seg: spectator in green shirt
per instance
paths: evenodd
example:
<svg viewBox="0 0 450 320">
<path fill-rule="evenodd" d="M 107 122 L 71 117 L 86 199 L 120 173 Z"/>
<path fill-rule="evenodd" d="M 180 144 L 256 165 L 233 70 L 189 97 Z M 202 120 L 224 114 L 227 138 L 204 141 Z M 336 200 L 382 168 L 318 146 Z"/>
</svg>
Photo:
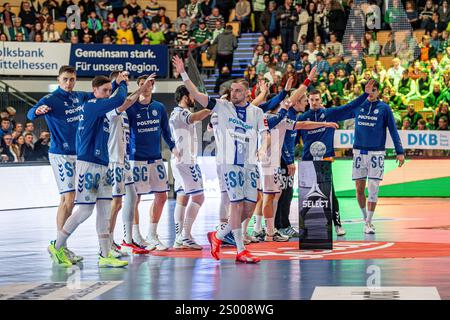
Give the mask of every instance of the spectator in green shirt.
<svg viewBox="0 0 450 320">
<path fill-rule="evenodd" d="M 426 126 L 428 130 L 435 130 L 434 121 L 434 117 L 432 115 L 428 115 L 426 119 L 427 119 Z"/>
<path fill-rule="evenodd" d="M 151 27 L 151 29 L 147 36 L 149 38 L 151 46 L 152 45 L 157 45 L 161 44 L 165 42 L 165 38 L 163 32 L 160 30 L 159 25 L 160 24 L 154 23 L 153 23 Z"/>
<path fill-rule="evenodd" d="M 195 40 L 195 44 L 196 48 L 195 47 L 197 65 L 201 66 L 202 63 L 201 58 L 202 53 L 206 51 L 210 42 L 212 37 L 211 32 L 207 29 L 205 21 L 201 18 L 199 21 L 199 28 L 195 29 L 192 34 L 192 38 Z"/>
<path fill-rule="evenodd" d="M 446 99 L 446 93 L 441 90 L 441 86 L 439 82 L 435 82 L 433 86 L 433 90 L 431 94 L 425 99 L 424 103 L 426 108 L 434 109 L 438 105 L 440 101 L 442 101 Z"/>
<path fill-rule="evenodd" d="M 410 129 L 414 130 L 417 128 L 417 124 L 419 120 L 423 118 L 421 114 L 415 111 L 415 109 L 413 105 L 409 105 L 408 108 L 408 112 L 406 116 L 403 118 L 409 118 L 410 120 Z"/>
</svg>

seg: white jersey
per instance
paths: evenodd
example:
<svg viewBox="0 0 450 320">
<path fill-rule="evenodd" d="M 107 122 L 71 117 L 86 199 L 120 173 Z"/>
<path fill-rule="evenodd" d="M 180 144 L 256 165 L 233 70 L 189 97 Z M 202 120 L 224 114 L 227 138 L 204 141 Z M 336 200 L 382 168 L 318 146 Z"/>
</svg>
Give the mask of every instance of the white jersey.
<svg viewBox="0 0 450 320">
<path fill-rule="evenodd" d="M 238 165 L 257 165 L 258 138 L 263 132 L 268 130 L 267 122 L 261 109 L 248 103 L 245 107 L 238 107 L 226 100 L 210 98 L 208 108 L 217 114 L 217 120 L 216 129 L 215 133 L 217 152 L 216 160 L 219 164 Z"/>
<path fill-rule="evenodd" d="M 127 146 L 129 142 L 130 132 L 128 118 L 126 112 L 123 112 L 119 114 L 114 109 L 106 114 L 106 116 L 109 121 L 109 138 L 108 142 L 109 162 L 112 163 L 119 163 L 124 164 L 127 151 Z"/>
<path fill-rule="evenodd" d="M 192 112 L 187 109 L 184 109 L 179 106 L 175 107 L 170 116 L 169 123 L 171 134 L 175 141 L 176 148 L 180 153 L 180 163 L 187 164 L 196 164 L 198 148 L 198 140 L 196 127 L 196 123 L 189 123 L 189 119 L 192 113 Z"/>
<path fill-rule="evenodd" d="M 295 130 L 296 121 L 290 120 L 285 116 L 276 126 L 270 129 L 271 141 L 270 147 L 267 153 L 266 158 L 271 162 L 267 163 L 263 163 L 262 165 L 266 166 L 281 167 L 281 153 L 284 142 L 285 135 L 287 130 Z M 269 124 L 270 119 L 279 116 L 276 114 L 270 113 L 266 113 L 265 116 Z"/>
<path fill-rule="evenodd" d="M 214 137 L 215 141 L 216 148 L 215 149 L 215 156 L 216 162 L 218 165 L 220 157 L 218 145 L 221 143 L 220 140 L 220 135 L 218 132 L 218 117 L 217 113 L 212 113 L 210 118 L 210 122 L 212 126 L 213 130 Z"/>
</svg>

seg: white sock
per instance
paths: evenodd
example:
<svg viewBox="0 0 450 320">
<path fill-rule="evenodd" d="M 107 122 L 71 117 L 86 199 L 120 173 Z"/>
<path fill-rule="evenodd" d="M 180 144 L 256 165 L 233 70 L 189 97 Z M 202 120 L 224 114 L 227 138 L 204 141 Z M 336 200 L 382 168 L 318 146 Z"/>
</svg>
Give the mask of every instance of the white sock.
<svg viewBox="0 0 450 320">
<path fill-rule="evenodd" d="M 232 230 L 236 244 L 238 254 L 239 253 L 245 250 L 244 241 L 243 243 L 242 229 L 236 229 Z"/>
<path fill-rule="evenodd" d="M 67 240 L 71 234 L 75 231 L 78 226 L 91 216 L 95 206 L 94 204 L 89 205 L 78 205 L 76 209 L 72 214 L 66 221 L 63 227 L 64 232 L 59 230 L 55 245 L 56 249 L 60 249 L 62 247 L 66 247 Z"/>
<path fill-rule="evenodd" d="M 175 222 L 175 226 L 176 236 L 178 236 L 182 233 L 185 216 L 186 206 L 184 206 L 180 204 L 177 203 L 175 207 L 174 218 Z"/>
<path fill-rule="evenodd" d="M 198 212 L 201 206 L 197 203 L 192 201 L 191 200 L 186 210 L 186 217 L 185 217 L 183 233 L 183 238 L 192 238 L 191 234 L 192 226 L 198 214 Z"/>
<path fill-rule="evenodd" d="M 226 224 L 222 224 L 219 228 L 219 229 L 216 234 L 216 236 L 219 240 L 223 240 L 226 235 L 230 232 L 231 232 L 231 227 L 227 222 Z"/>
<path fill-rule="evenodd" d="M 125 185 L 126 193 L 124 200 L 124 204 L 122 212 L 122 219 L 124 231 L 124 239 L 126 243 L 131 243 L 133 240 L 133 224 L 134 210 L 137 196 L 134 185 Z"/>
<path fill-rule="evenodd" d="M 109 239 L 111 244 L 111 248 L 112 248 L 114 241 L 114 233 L 110 233 Z"/>
<path fill-rule="evenodd" d="M 107 258 L 111 249 L 110 237 L 99 237 L 100 255 L 105 258 Z"/>
<path fill-rule="evenodd" d="M 111 201 L 107 200 L 98 200 L 96 206 L 97 213 L 96 226 L 100 249 L 100 255 L 105 258 L 109 256 L 109 253 L 113 244 L 111 242 L 112 236 L 110 232 L 109 233 L 110 223 Z"/>
<path fill-rule="evenodd" d="M 260 233 L 258 232 L 262 232 L 262 217 L 264 216 L 256 215 L 255 214 L 255 219 L 253 229 L 254 231 Z"/>
<path fill-rule="evenodd" d="M 140 233 L 139 226 L 139 224 L 133 224 L 132 229 L 132 237 L 133 241 L 139 244 L 144 241 Z"/>
<path fill-rule="evenodd" d="M 366 222 L 368 223 L 372 223 L 372 218 L 374 214 L 374 211 L 367 211 L 367 217 Z"/>
<path fill-rule="evenodd" d="M 364 219 L 365 221 L 367 218 L 367 213 L 366 208 L 362 208 L 360 209 Z"/>
<path fill-rule="evenodd" d="M 155 239 L 157 235 L 157 229 L 158 223 L 150 223 L 149 228 L 149 230 L 148 234 L 147 239 Z"/>
<path fill-rule="evenodd" d="M 271 218 L 265 218 L 266 224 L 267 234 L 271 236 L 272 235 L 275 233 L 274 223 L 274 219 L 273 217 Z"/>
<path fill-rule="evenodd" d="M 248 218 L 244 220 L 241 225 L 242 225 L 242 227 L 243 235 L 246 236 L 248 232 L 248 226 L 250 219 L 251 218 Z"/>
<path fill-rule="evenodd" d="M 227 220 L 228 219 L 228 215 L 229 199 L 227 193 L 228 192 L 222 192 L 221 195 L 221 201 L 219 209 L 219 216 L 221 221 Z"/>
</svg>

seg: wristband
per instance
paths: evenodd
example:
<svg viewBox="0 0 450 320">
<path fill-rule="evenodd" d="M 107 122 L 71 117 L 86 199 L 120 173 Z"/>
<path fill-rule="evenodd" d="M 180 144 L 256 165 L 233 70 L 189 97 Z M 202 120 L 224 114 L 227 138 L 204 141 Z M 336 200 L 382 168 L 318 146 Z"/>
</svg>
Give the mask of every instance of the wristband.
<svg viewBox="0 0 450 320">
<path fill-rule="evenodd" d="M 183 81 L 187 81 L 190 80 L 188 74 L 185 72 L 184 72 L 180 74 L 182 78 Z"/>
<path fill-rule="evenodd" d="M 303 83 L 303 85 L 306 85 L 304 86 L 309 87 L 310 83 L 311 85 L 311 80 L 308 78 L 306 78 Z"/>
</svg>

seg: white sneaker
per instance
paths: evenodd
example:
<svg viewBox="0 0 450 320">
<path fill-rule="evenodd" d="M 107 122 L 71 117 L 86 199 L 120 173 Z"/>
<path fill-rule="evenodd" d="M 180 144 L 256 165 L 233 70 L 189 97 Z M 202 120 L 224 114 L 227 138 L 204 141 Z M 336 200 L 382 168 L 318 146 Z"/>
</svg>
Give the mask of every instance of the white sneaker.
<svg viewBox="0 0 450 320">
<path fill-rule="evenodd" d="M 202 250 L 203 249 L 202 246 L 201 246 L 195 242 L 195 240 L 191 237 L 187 238 L 184 238 L 182 241 L 183 248 L 184 247 L 188 249 L 198 250 Z"/>
<path fill-rule="evenodd" d="M 183 244 L 183 240 L 181 234 L 180 234 L 176 236 L 175 241 L 173 247 L 175 249 L 185 249 L 185 246 Z"/>
<path fill-rule="evenodd" d="M 287 236 L 280 234 L 275 228 L 275 231 L 273 235 L 269 235 L 267 232 L 264 240 L 267 242 L 286 242 L 290 240 L 289 236 Z"/>
<path fill-rule="evenodd" d="M 342 226 L 336 226 L 335 229 L 337 236 L 342 236 L 346 234 L 346 232 Z"/>
<path fill-rule="evenodd" d="M 369 234 L 375 234 L 375 230 L 374 226 L 370 223 L 366 223 L 364 227 L 364 233 Z"/>
<path fill-rule="evenodd" d="M 259 243 L 260 241 L 256 237 L 252 236 L 248 235 L 250 234 L 245 234 L 243 240 L 244 240 L 244 244 L 247 245 L 251 243 Z"/>
<path fill-rule="evenodd" d="M 168 250 L 168 246 L 167 248 L 159 239 L 157 235 L 154 239 L 146 239 L 145 242 L 149 245 L 145 247 L 147 248 L 145 249 L 152 251 L 152 250 L 163 251 Z"/>
</svg>

